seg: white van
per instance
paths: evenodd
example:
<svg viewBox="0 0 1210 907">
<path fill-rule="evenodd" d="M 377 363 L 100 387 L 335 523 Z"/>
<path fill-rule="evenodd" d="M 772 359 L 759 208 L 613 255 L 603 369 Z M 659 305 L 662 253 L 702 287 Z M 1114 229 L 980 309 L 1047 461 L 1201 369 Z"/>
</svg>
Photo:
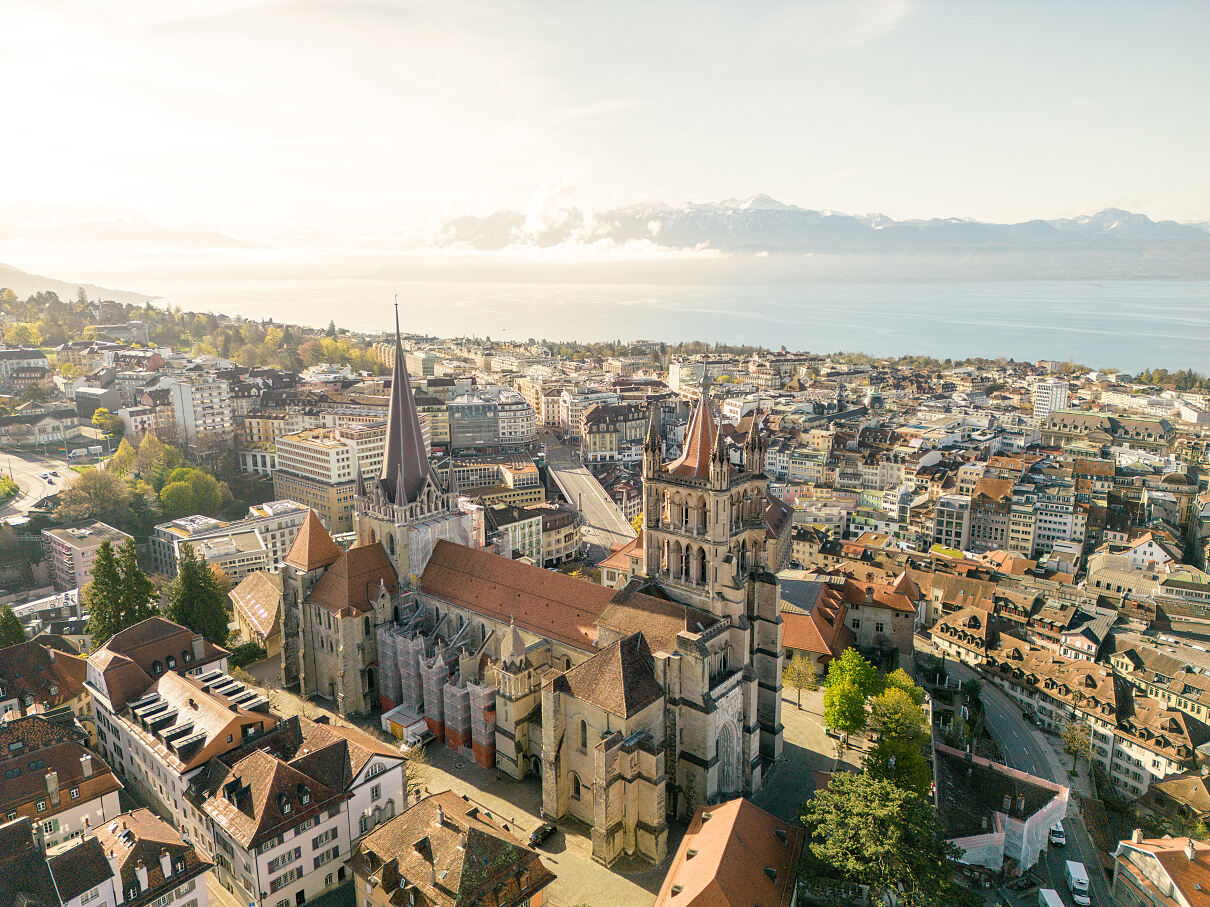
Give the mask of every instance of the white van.
<svg viewBox="0 0 1210 907">
<path fill-rule="evenodd" d="M 1037 907 L 1065 907 L 1062 900 L 1056 890 L 1052 889 L 1040 889 L 1038 893 Z"/>
<path fill-rule="evenodd" d="M 1089 882 L 1087 872 L 1084 864 L 1074 861 L 1066 861 L 1066 880 L 1071 892 L 1074 902 L 1081 907 L 1088 907 L 1091 903 L 1089 892 Z"/>
</svg>

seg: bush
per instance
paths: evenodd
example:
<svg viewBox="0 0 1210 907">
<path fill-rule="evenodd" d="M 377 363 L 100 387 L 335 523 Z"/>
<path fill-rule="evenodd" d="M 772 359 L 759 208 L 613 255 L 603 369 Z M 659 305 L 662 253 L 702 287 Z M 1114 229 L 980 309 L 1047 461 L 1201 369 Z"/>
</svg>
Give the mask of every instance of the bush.
<svg viewBox="0 0 1210 907">
<path fill-rule="evenodd" d="M 266 650 L 258 644 L 250 642 L 238 645 L 231 650 L 229 661 L 233 667 L 240 667 L 257 662 L 268 656 Z"/>
</svg>

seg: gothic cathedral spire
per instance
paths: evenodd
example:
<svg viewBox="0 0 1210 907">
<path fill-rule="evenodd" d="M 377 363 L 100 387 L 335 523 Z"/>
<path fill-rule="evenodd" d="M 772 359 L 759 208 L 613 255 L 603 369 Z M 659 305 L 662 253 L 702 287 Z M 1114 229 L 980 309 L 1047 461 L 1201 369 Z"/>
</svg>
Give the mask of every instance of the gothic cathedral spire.
<svg viewBox="0 0 1210 907">
<path fill-rule="evenodd" d="M 396 339 L 384 458 L 378 482 L 387 500 L 396 505 L 404 505 L 414 502 L 423 486 L 429 470 L 422 432 L 406 366 L 399 325 L 398 303 L 395 304 Z"/>
</svg>

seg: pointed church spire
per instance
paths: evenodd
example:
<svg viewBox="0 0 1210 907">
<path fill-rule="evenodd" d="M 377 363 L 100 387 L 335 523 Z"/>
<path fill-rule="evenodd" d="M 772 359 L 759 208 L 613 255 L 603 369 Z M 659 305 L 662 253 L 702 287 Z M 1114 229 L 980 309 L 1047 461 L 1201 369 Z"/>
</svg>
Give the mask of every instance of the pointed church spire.
<svg viewBox="0 0 1210 907">
<path fill-rule="evenodd" d="M 429 471 L 419 418 L 406 366 L 400 331 L 397 301 L 395 305 L 396 339 L 388 417 L 386 444 L 379 484 L 388 500 L 397 505 L 414 503 Z"/>
</svg>

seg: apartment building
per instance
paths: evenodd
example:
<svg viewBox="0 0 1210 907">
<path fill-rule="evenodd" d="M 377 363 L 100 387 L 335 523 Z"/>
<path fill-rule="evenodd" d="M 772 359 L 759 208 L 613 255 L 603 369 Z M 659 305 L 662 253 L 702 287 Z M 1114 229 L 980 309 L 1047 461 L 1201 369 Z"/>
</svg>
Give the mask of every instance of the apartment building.
<svg viewBox="0 0 1210 907">
<path fill-rule="evenodd" d="M 187 375 L 173 378 L 169 386 L 169 395 L 180 438 L 186 444 L 195 444 L 200 439 L 216 438 L 231 440 L 234 430 L 234 415 L 229 385 L 227 381 L 206 375 Z"/>
<path fill-rule="evenodd" d="M 969 547 L 971 526 L 971 498 L 967 495 L 952 494 L 940 496 L 934 505 L 933 530 L 933 543 L 962 551 Z"/>
<path fill-rule="evenodd" d="M 238 538 L 254 532 L 263 549 L 262 566 L 269 570 L 280 564 L 288 552 L 305 518 L 308 508 L 293 500 L 281 499 L 250 507 L 246 518 L 234 521 L 222 521 L 203 515 L 196 515 L 158 524 L 149 538 L 149 548 L 154 571 L 171 577 L 177 573 L 180 545 L 185 542 L 193 543 L 195 552 L 201 554 L 208 550 L 201 542 L 214 542 L 217 546 L 214 559 L 206 557 L 208 561 L 226 567 L 218 549 L 237 545 Z M 240 569 L 240 577 L 260 567 L 249 561 L 246 569 Z"/>
<path fill-rule="evenodd" d="M 1034 383 L 1031 396 L 1034 417 L 1039 420 L 1045 419 L 1056 411 L 1065 410 L 1068 405 L 1069 387 L 1067 382 L 1052 378 L 1046 378 Z"/>
<path fill-rule="evenodd" d="M 594 404 L 617 404 L 621 402 L 620 395 L 615 392 L 595 390 L 586 388 L 566 388 L 560 393 L 559 414 L 559 426 L 570 437 L 581 437 L 583 429 L 583 416 L 586 409 Z"/>
<path fill-rule="evenodd" d="M 127 540 L 134 540 L 129 535 L 101 522 L 96 522 L 86 526 L 61 529 L 46 529 L 42 531 L 43 548 L 49 559 L 51 576 L 57 590 L 61 592 L 84 587 L 91 581 L 93 568 L 102 543 L 109 542 L 115 550 L 123 546 Z"/>
<path fill-rule="evenodd" d="M 1192 837 L 1144 839 L 1141 830 L 1135 830 L 1130 841 L 1121 841 L 1113 854 L 1114 862 L 1111 891 L 1114 902 L 1122 907 L 1168 907 L 1174 905 L 1193 907 L 1206 903 L 1206 892 L 1210 887 L 1210 843 L 1195 841 Z"/>
<path fill-rule="evenodd" d="M 592 404 L 583 411 L 579 434 L 582 439 L 581 460 L 586 464 L 609 464 L 613 463 L 638 464 L 642 458 L 642 443 L 646 433 L 649 417 L 645 407 L 632 404 Z"/>
<path fill-rule="evenodd" d="M 347 881 L 349 856 L 356 843 L 382 823 L 387 823 L 406 807 L 405 758 L 396 748 L 382 744 L 358 730 L 322 724 L 297 716 L 283 722 L 267 736 L 215 759 L 194 778 L 188 796 L 192 808 L 208 816 L 217 880 L 242 902 L 268 907 L 295 907 L 316 898 Z"/>
<path fill-rule="evenodd" d="M 122 785 L 105 762 L 88 751 L 71 728 L 36 714 L 6 721 L 0 728 L 0 806 L 7 823 L 24 817 L 32 823 L 35 839 L 45 849 L 82 836 L 88 827 L 97 827 L 120 814 L 119 795 Z"/>
<path fill-rule="evenodd" d="M 273 474 L 275 497 L 296 501 L 314 510 L 331 532 L 344 532 L 353 529 L 352 517 L 357 477 L 369 478 L 381 471 L 387 424 L 379 422 L 366 425 L 315 429 L 279 437 L 275 444 L 277 467 Z"/>
<path fill-rule="evenodd" d="M 485 508 L 486 527 L 490 538 L 495 534 L 497 549 L 502 556 L 511 558 L 515 553 L 527 558 L 538 564 L 543 562 L 543 537 L 542 528 L 543 520 L 541 512 L 506 504 L 496 504 Z"/>
<path fill-rule="evenodd" d="M 582 542 L 582 520 L 578 512 L 569 505 L 545 504 L 533 509 L 541 514 L 542 524 L 542 564 L 548 566 L 558 565 L 579 555 Z"/>
</svg>

